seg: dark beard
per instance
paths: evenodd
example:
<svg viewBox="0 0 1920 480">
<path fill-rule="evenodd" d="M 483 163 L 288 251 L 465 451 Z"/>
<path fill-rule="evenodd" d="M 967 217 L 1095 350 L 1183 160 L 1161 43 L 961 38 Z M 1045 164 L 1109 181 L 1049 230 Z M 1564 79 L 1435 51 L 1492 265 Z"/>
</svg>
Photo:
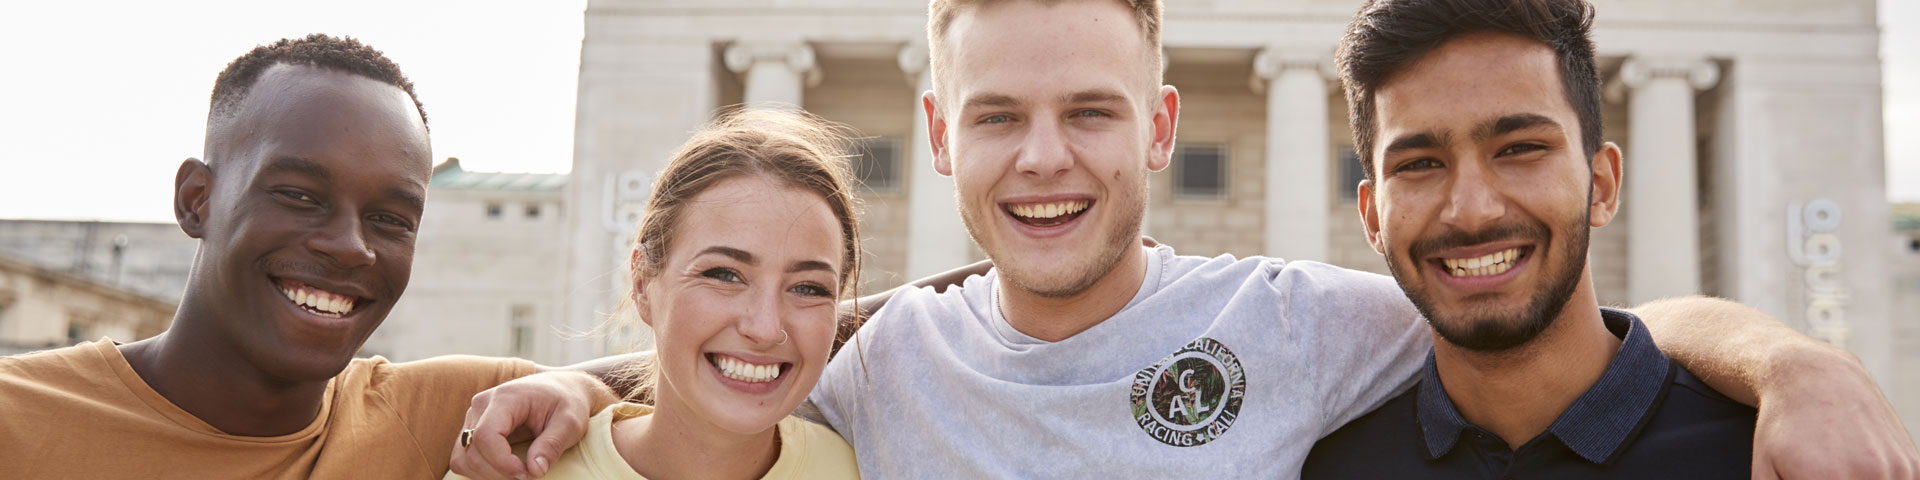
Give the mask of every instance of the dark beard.
<svg viewBox="0 0 1920 480">
<path fill-rule="evenodd" d="M 1402 289 L 1438 335 L 1450 344 L 1474 351 L 1489 352 L 1505 351 L 1528 343 L 1552 325 L 1569 300 L 1584 271 L 1591 228 L 1588 215 L 1582 215 L 1566 230 L 1572 233 L 1566 245 L 1552 246 L 1550 232 L 1542 223 L 1513 223 L 1493 226 L 1478 232 L 1450 231 L 1414 242 L 1407 254 L 1415 259 L 1428 258 L 1433 251 L 1510 239 L 1530 239 L 1543 246 L 1530 253 L 1530 260 L 1538 262 L 1547 278 L 1547 287 L 1536 290 L 1523 309 L 1517 312 L 1462 311 L 1461 318 L 1444 318 L 1436 311 L 1434 298 L 1426 289 L 1409 281 L 1419 279 L 1418 270 L 1427 265 L 1413 262 L 1414 272 L 1401 272 L 1400 258 L 1389 247 L 1388 266 Z M 1543 247 L 1552 258 L 1542 258 Z"/>
</svg>

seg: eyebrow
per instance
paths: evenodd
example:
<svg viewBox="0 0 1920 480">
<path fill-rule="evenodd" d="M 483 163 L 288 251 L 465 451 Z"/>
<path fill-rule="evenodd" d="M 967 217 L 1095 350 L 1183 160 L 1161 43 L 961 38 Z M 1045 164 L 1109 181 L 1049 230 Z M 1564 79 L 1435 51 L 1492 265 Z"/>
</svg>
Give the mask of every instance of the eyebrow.
<svg viewBox="0 0 1920 480">
<path fill-rule="evenodd" d="M 1433 148 L 1437 147 L 1444 148 L 1450 144 L 1445 130 L 1423 132 L 1397 137 L 1388 144 L 1385 150 L 1386 155 L 1406 150 Z"/>
<path fill-rule="evenodd" d="M 1125 96 L 1111 90 L 1099 89 L 1071 93 L 1065 96 L 1066 103 L 1073 104 L 1115 102 L 1122 102 L 1126 100 Z"/>
<path fill-rule="evenodd" d="M 1021 103 L 1009 95 L 993 93 L 988 93 L 968 98 L 964 104 L 962 109 L 981 107 L 995 107 L 1004 108 L 1017 106 Z"/>
<path fill-rule="evenodd" d="M 264 168 L 264 173 L 271 173 L 290 172 L 329 181 L 332 179 L 331 171 L 321 163 L 306 158 L 287 156 L 276 156 L 270 158 Z"/>
<path fill-rule="evenodd" d="M 1473 136 L 1476 141 L 1483 141 L 1509 133 L 1521 130 L 1539 127 L 1548 127 L 1558 130 L 1565 130 L 1560 124 L 1551 119 L 1540 115 L 1528 113 L 1522 113 L 1503 116 L 1483 124 L 1474 130 Z"/>
<path fill-rule="evenodd" d="M 737 248 L 722 246 L 711 246 L 701 251 L 700 255 L 711 254 L 719 254 L 750 265 L 756 264 L 755 256 L 751 253 Z M 808 260 L 798 262 L 788 269 L 788 273 L 807 271 L 823 271 L 831 273 L 837 273 L 831 265 L 822 261 Z"/>
<path fill-rule="evenodd" d="M 386 192 L 388 196 L 418 210 L 424 210 L 424 198 L 420 195 L 408 190 L 396 187 L 390 187 Z"/>
</svg>

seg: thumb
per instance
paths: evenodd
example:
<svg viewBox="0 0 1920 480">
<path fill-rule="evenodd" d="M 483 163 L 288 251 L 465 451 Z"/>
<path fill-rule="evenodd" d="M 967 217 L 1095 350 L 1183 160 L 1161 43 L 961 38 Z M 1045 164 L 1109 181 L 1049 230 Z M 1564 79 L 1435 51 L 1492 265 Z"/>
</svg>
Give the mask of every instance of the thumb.
<svg viewBox="0 0 1920 480">
<path fill-rule="evenodd" d="M 579 443 L 585 431 L 585 418 L 556 412 L 549 420 L 530 444 L 527 452 L 528 472 L 534 477 L 541 477 L 546 474 L 554 461 L 560 457 L 562 453 Z"/>
</svg>

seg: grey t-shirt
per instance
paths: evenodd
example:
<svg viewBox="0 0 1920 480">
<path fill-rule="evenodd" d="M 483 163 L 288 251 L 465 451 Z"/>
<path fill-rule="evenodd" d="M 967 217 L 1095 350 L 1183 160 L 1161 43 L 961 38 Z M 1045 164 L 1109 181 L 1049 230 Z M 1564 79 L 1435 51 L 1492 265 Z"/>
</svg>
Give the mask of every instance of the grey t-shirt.
<svg viewBox="0 0 1920 480">
<path fill-rule="evenodd" d="M 1412 380 L 1431 345 L 1429 330 L 1391 278 L 1312 262 L 1179 256 L 1168 246 L 1152 249 L 1145 282 L 1130 303 L 1113 317 L 1061 342 L 1045 342 L 1020 333 L 1005 322 L 993 293 L 994 271 L 939 295 L 927 289 L 901 291 L 835 356 L 810 398 L 826 421 L 855 447 L 860 469 L 869 478 L 1231 478 L 1294 478 L 1315 440 L 1382 403 Z"/>
</svg>

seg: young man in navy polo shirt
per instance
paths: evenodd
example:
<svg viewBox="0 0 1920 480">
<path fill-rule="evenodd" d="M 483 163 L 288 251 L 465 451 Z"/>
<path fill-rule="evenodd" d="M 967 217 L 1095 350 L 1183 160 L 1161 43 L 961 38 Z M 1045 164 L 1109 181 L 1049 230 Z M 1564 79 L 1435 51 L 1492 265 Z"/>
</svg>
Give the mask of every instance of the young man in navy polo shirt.
<svg viewBox="0 0 1920 480">
<path fill-rule="evenodd" d="M 1305 464 L 1305 478 L 1747 478 L 1750 474 L 1756 410 L 1719 394 L 1657 350 L 1642 322 L 1631 313 L 1599 307 L 1587 258 L 1590 228 L 1606 226 L 1618 213 L 1622 174 L 1621 148 L 1601 140 L 1600 86 L 1589 32 L 1594 10 L 1582 0 L 1374 0 L 1363 6 L 1345 34 L 1338 60 L 1367 177 L 1359 186 L 1359 208 L 1370 244 L 1385 256 L 1398 283 L 1427 319 L 1436 337 L 1419 385 L 1318 442 Z"/>
</svg>

